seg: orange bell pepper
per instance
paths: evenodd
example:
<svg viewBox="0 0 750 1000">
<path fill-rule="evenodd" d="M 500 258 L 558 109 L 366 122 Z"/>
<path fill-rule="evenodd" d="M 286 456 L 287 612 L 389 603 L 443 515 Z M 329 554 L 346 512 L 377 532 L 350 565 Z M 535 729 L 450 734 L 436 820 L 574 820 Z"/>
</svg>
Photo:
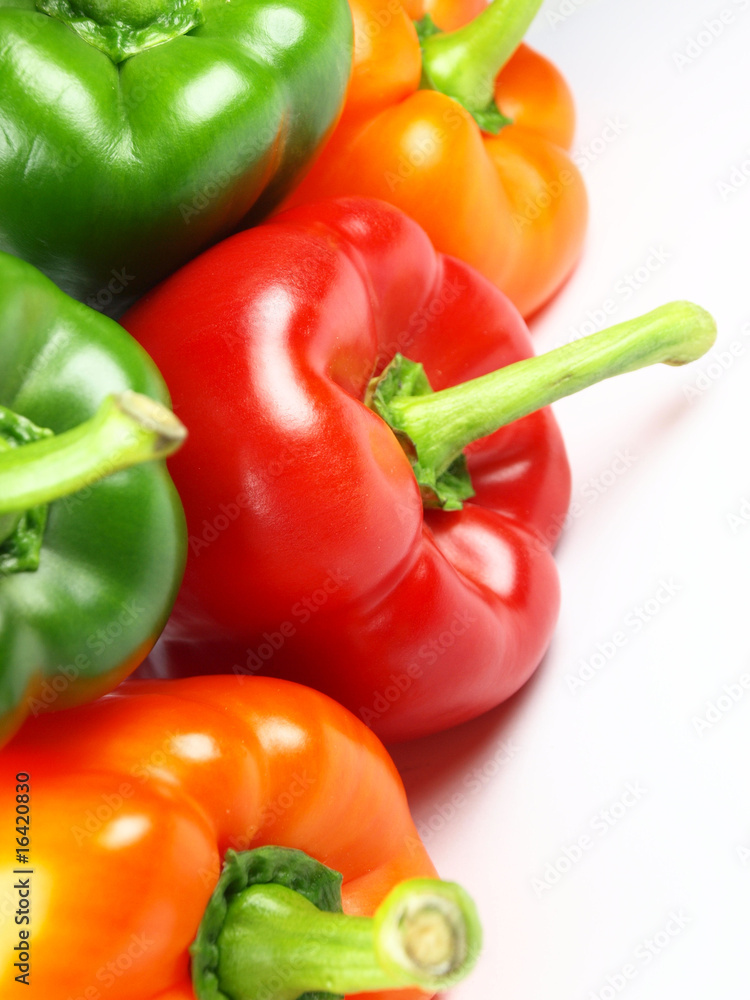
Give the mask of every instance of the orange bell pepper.
<svg viewBox="0 0 750 1000">
<path fill-rule="evenodd" d="M 3 903 L 0 921 L 0 979 L 25 984 L 24 996 L 39 1000 L 294 1000 L 302 994 L 369 991 L 372 1000 L 395 988 L 401 1000 L 431 993 L 462 978 L 476 957 L 480 934 L 473 905 L 458 886 L 433 880 L 434 869 L 412 823 L 401 781 L 382 744 L 354 716 L 326 696 L 287 681 L 220 676 L 168 682 L 133 682 L 95 703 L 31 721 L 0 755 Z M 199 928 L 190 983 L 188 948 Z M 228 851 L 227 864 L 218 884 L 221 857 Z M 339 876 L 324 865 L 343 873 L 343 915 Z"/>
<path fill-rule="evenodd" d="M 412 19 L 424 15 L 423 0 L 407 0 L 408 9 L 398 0 L 350 0 L 355 26 L 355 59 L 343 117 L 318 161 L 283 207 L 288 207 L 332 196 L 356 194 L 378 197 L 404 210 L 425 229 L 438 250 L 466 261 L 500 287 L 526 317 L 543 305 L 568 277 L 580 253 L 587 224 L 587 200 L 582 177 L 569 156 L 575 118 L 571 94 L 561 75 L 549 61 L 520 42 L 540 0 L 496 0 L 485 9 L 479 0 L 432 0 L 432 16 L 441 27 L 455 30 L 437 33 L 429 20 L 421 22 L 422 46 Z"/>
</svg>

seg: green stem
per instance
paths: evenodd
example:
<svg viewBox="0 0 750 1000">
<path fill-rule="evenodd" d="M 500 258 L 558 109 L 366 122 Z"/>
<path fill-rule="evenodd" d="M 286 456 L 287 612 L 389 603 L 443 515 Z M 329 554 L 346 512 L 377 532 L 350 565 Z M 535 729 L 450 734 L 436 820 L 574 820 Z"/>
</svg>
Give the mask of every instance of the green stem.
<svg viewBox="0 0 750 1000">
<path fill-rule="evenodd" d="M 471 113 L 485 131 L 496 133 L 507 121 L 498 110 L 494 98 L 496 77 L 521 42 L 541 5 L 541 0 L 495 0 L 469 24 L 452 32 L 438 32 L 425 37 L 422 42 L 423 64 L 423 86 L 439 91 L 457 100 Z"/>
<path fill-rule="evenodd" d="M 107 398 L 93 418 L 66 433 L 48 437 L 20 447 L 7 448 L 0 453 L 0 515 L 13 514 L 46 504 L 76 492 L 113 473 L 143 462 L 168 456 L 178 448 L 186 436 L 186 429 L 169 409 L 143 395 L 129 391 Z"/>
<path fill-rule="evenodd" d="M 414 880 L 401 883 L 386 898 L 372 918 L 345 916 L 335 899 L 315 899 L 314 883 L 336 875 L 298 852 L 267 847 L 246 856 L 253 865 L 253 855 L 265 853 L 274 859 L 275 873 L 249 885 L 239 871 L 243 855 L 230 856 L 218 890 L 208 909 L 193 952 L 193 984 L 198 1000 L 288 1000 L 417 987 L 429 993 L 448 988 L 464 978 L 476 960 L 481 943 L 481 931 L 474 904 L 460 886 L 436 880 Z M 308 871 L 299 881 L 278 870 L 298 863 L 297 857 Z"/>
<path fill-rule="evenodd" d="M 0 545 L 10 537 L 17 529 L 21 519 L 23 516 L 23 512 L 15 512 L 7 514 L 0 515 Z M 5 451 L 10 450 L 11 445 L 0 436 L 0 454 Z"/>
<path fill-rule="evenodd" d="M 463 384 L 433 393 L 419 366 L 398 357 L 370 390 L 373 408 L 392 426 L 411 453 L 419 484 L 443 500 L 436 486 L 443 475 L 453 479 L 463 471 L 456 467 L 465 446 L 526 415 L 597 382 L 656 363 L 683 365 L 699 358 L 715 343 L 716 323 L 702 308 L 687 302 L 673 302 L 647 314 L 569 344 L 551 352 L 519 362 Z M 439 505 L 454 510 L 471 494 L 470 490 L 459 497 L 455 492 Z"/>
<path fill-rule="evenodd" d="M 37 10 L 57 19 L 79 34 L 87 43 L 99 49 L 117 64 L 147 49 L 180 36 L 204 23 L 202 0 L 36 0 Z"/>
</svg>

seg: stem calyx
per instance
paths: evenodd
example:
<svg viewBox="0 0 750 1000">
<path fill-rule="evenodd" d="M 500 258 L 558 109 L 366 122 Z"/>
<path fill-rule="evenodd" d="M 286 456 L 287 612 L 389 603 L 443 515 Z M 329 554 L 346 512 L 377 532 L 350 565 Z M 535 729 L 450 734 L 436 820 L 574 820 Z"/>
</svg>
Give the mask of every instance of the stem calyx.
<svg viewBox="0 0 750 1000">
<path fill-rule="evenodd" d="M 543 355 L 525 359 L 464 383 L 433 392 L 421 366 L 398 355 L 369 387 L 366 402 L 391 426 L 410 460 L 426 506 L 439 506 L 447 510 L 457 510 L 473 493 L 462 451 L 472 442 L 488 436 L 504 426 L 573 393 L 608 378 L 658 363 L 679 366 L 700 358 L 715 343 L 716 324 L 708 312 L 689 302 L 672 302 L 645 315 L 578 340 Z"/>
<path fill-rule="evenodd" d="M 0 575 L 38 569 L 48 504 L 75 493 L 115 473 L 144 462 L 164 458 L 173 453 L 185 440 L 186 429 L 170 410 L 154 400 L 135 392 L 126 391 L 106 398 L 91 420 L 59 435 L 38 427 L 22 416 L 0 406 Z"/>
<path fill-rule="evenodd" d="M 301 852 L 283 848 L 267 847 L 238 854 L 228 851 L 225 866 L 191 950 L 193 965 L 193 987 L 198 1000 L 326 1000 L 354 993 L 399 989 L 414 986 L 430 992 L 452 986 L 466 975 L 476 959 L 482 939 L 474 904 L 459 886 L 430 879 L 405 881 L 392 890 L 371 918 L 347 916 L 341 912 L 341 876 Z"/>
<path fill-rule="evenodd" d="M 452 32 L 441 32 L 428 15 L 416 24 L 422 50 L 422 88 L 435 90 L 454 98 L 472 115 L 484 132 L 496 134 L 511 121 L 498 108 L 494 97 L 496 77 L 522 40 L 541 4 L 541 0 L 493 0 L 491 4 L 468 24 Z"/>
<path fill-rule="evenodd" d="M 204 23 L 202 0 L 36 0 L 37 10 L 62 22 L 73 30 L 85 41 L 104 52 L 116 65 L 147 49 L 180 36 Z"/>
</svg>

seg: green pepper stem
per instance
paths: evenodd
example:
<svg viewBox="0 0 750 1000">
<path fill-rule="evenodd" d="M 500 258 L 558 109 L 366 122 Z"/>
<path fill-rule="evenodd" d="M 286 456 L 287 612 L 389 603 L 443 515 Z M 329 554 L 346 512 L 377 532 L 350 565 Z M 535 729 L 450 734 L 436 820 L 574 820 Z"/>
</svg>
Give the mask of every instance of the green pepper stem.
<svg viewBox="0 0 750 1000">
<path fill-rule="evenodd" d="M 0 545 L 16 531 L 20 520 L 24 512 L 14 512 L 8 514 L 0 515 Z M 0 454 L 5 451 L 11 448 L 10 444 L 0 437 Z"/>
<path fill-rule="evenodd" d="M 541 5 L 541 0 L 494 0 L 491 4 L 470 23 L 455 31 L 435 33 L 424 39 L 422 44 L 423 62 L 423 84 L 455 99 L 474 115 L 481 127 L 487 131 L 497 132 L 505 121 L 499 113 L 494 100 L 495 81 L 498 74 L 521 42 Z"/>
<path fill-rule="evenodd" d="M 202 0 L 36 0 L 37 9 L 67 25 L 91 45 L 101 50 L 116 64 L 151 47 L 176 38 L 204 23 Z"/>
<path fill-rule="evenodd" d="M 387 419 L 391 426 L 412 442 L 421 465 L 433 469 L 437 476 L 446 471 L 467 445 L 530 413 L 602 380 L 656 363 L 683 365 L 699 358 L 714 344 L 716 333 L 716 322 L 705 310 L 689 302 L 673 302 L 645 315 L 617 325 L 542 355 L 518 362 L 469 382 L 434 393 L 414 396 L 397 396 L 389 401 Z"/>
<path fill-rule="evenodd" d="M 322 911 L 295 890 L 279 884 L 255 884 L 237 894 L 230 902 L 218 941 L 217 991 L 209 995 L 227 1000 L 294 1000 L 306 993 L 346 994 L 417 987 L 431 993 L 454 985 L 471 970 L 481 945 L 481 930 L 473 902 L 459 886 L 435 880 L 412 880 L 400 884 L 386 898 L 372 919 Z"/>
<path fill-rule="evenodd" d="M 0 515 L 15 514 L 64 497 L 116 472 L 146 461 L 166 457 L 177 449 L 185 439 L 186 430 L 172 412 L 157 402 L 138 393 L 128 391 L 106 398 L 93 418 L 70 431 L 17 447 L 6 448 L 0 452 Z M 0 542 L 2 538 L 4 518 L 0 523 Z"/>
</svg>

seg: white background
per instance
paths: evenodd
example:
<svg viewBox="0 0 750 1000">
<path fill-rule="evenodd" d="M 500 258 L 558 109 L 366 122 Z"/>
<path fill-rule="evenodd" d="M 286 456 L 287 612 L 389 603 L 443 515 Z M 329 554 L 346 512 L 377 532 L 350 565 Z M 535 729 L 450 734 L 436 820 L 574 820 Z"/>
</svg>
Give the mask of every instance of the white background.
<svg viewBox="0 0 750 1000">
<path fill-rule="evenodd" d="M 557 64 L 574 90 L 579 114 L 575 150 L 585 158 L 592 219 L 581 266 L 559 296 L 532 324 L 540 352 L 572 339 L 609 298 L 615 323 L 673 299 L 690 298 L 712 311 L 720 324 L 717 349 L 687 369 L 661 366 L 602 384 L 555 407 L 569 447 L 578 517 L 572 518 L 557 552 L 564 600 L 552 648 L 532 682 L 508 704 L 470 725 L 396 750 L 418 824 L 442 875 L 465 884 L 477 899 L 486 929 L 486 950 L 475 974 L 452 994 L 454 1000 L 678 1000 L 748 1000 L 750 990 L 750 689 L 736 703 L 721 696 L 749 674 L 750 582 L 750 178 L 750 87 L 750 0 L 553 0 L 544 5 L 528 40 Z M 704 32 L 706 18 L 718 30 L 723 9 L 734 15 L 716 38 Z M 570 690 L 585 661 L 592 679 Z M 640 268 L 641 284 L 626 295 L 628 277 Z M 590 837 L 579 861 L 571 849 L 583 835 Z M 618 631 L 625 641 L 605 662 L 597 647 L 610 654 Z"/>
</svg>

